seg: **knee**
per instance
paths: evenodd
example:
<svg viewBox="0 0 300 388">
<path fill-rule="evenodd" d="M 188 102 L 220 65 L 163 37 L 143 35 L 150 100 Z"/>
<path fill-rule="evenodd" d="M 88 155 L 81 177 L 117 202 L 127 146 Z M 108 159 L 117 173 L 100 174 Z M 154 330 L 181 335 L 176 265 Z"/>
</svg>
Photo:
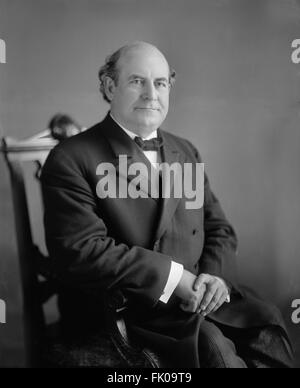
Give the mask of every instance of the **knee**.
<svg viewBox="0 0 300 388">
<path fill-rule="evenodd" d="M 204 321 L 199 331 L 199 345 L 206 348 L 207 347 L 214 346 L 218 348 L 224 348 L 222 347 L 226 345 L 226 339 L 220 329 L 213 324 L 208 322 Z"/>
<path fill-rule="evenodd" d="M 225 337 L 222 332 L 217 326 L 210 322 L 204 321 L 201 326 L 199 333 L 199 354 L 200 364 L 202 367 L 217 368 L 246 368 L 246 365 L 242 359 L 238 357 L 234 343 L 230 339 Z"/>
</svg>

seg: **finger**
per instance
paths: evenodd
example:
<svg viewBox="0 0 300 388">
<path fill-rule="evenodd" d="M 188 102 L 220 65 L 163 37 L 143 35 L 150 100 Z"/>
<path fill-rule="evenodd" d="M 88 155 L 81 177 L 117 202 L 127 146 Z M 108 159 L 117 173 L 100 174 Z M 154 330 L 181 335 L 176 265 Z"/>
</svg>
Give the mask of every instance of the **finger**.
<svg viewBox="0 0 300 388">
<path fill-rule="evenodd" d="M 213 281 L 207 286 L 206 291 L 200 304 L 200 307 L 205 313 L 208 306 L 211 302 L 214 297 L 217 290 L 218 289 L 217 282 Z"/>
<path fill-rule="evenodd" d="M 216 306 L 220 301 L 223 295 L 223 290 L 218 288 L 214 296 L 211 301 L 207 307 L 205 311 L 205 314 L 208 315 L 213 311 Z"/>
<path fill-rule="evenodd" d="M 193 313 L 197 311 L 197 303 L 193 302 L 184 302 L 180 304 L 180 307 L 183 311 Z"/>
<path fill-rule="evenodd" d="M 203 311 L 202 310 L 200 306 L 199 304 L 196 311 L 197 314 L 199 314 Z"/>
<path fill-rule="evenodd" d="M 196 311 L 197 314 L 200 314 L 204 316 L 205 318 L 206 315 L 200 307 L 198 307 L 198 309 Z"/>
<path fill-rule="evenodd" d="M 223 292 L 227 292 L 228 294 L 228 288 L 226 284 L 221 279 L 217 278 L 218 284 L 219 282 L 219 287 L 221 287 L 223 291 Z"/>
<path fill-rule="evenodd" d="M 184 303 L 182 303 L 181 302 L 180 307 L 183 311 L 188 312 L 188 305 Z"/>
<path fill-rule="evenodd" d="M 206 274 L 200 274 L 196 279 L 194 283 L 193 288 L 196 292 L 197 291 L 200 289 L 201 285 L 202 285 L 206 282 L 208 277 L 207 276 Z"/>
<path fill-rule="evenodd" d="M 196 294 L 197 296 L 198 306 L 200 309 L 200 306 L 202 302 L 207 289 L 206 285 L 204 285 L 202 284 L 199 288 Z"/>
<path fill-rule="evenodd" d="M 225 302 L 228 294 L 226 292 L 224 293 L 223 294 L 219 301 L 216 305 L 212 311 L 212 313 L 216 312 Z"/>
</svg>

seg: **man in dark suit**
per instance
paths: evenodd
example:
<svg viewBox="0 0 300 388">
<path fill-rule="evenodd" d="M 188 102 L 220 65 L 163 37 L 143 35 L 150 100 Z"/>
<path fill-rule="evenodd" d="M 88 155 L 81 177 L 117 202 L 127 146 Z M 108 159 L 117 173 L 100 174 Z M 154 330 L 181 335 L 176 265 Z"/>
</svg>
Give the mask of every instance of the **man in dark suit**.
<svg viewBox="0 0 300 388">
<path fill-rule="evenodd" d="M 108 294 L 118 292 L 127 302 L 126 318 L 131 336 L 160 354 L 164 366 L 221 368 L 270 367 L 291 367 L 292 354 L 285 328 L 279 310 L 238 287 L 236 276 L 237 242 L 235 232 L 226 219 L 217 199 L 212 192 L 206 174 L 203 180 L 204 202 L 198 207 L 186 206 L 190 196 L 185 190 L 180 197 L 173 195 L 166 196 L 162 173 L 155 181 L 149 172 L 159 168 L 158 163 L 175 166 L 185 174 L 184 165 L 198 166 L 202 161 L 195 147 L 190 142 L 159 129 L 168 112 L 170 89 L 176 77 L 164 56 L 156 47 L 142 41 L 123 47 L 107 59 L 99 74 L 102 94 L 111 107 L 105 119 L 89 130 L 62 143 L 52 151 L 43 170 L 42 181 L 45 206 L 45 219 L 46 235 L 53 273 L 61 284 L 59 303 L 63 324 L 67 331 L 95 333 L 103 321 L 103 299 Z M 196 167 L 189 178 L 198 184 L 199 171 Z M 128 173 L 131 166 L 136 173 L 140 165 L 140 180 Z M 158 196 L 144 182 L 157 185 Z M 120 163 L 120 159 L 128 161 L 128 172 Z M 119 195 L 125 183 L 129 190 Z M 137 195 L 128 195 L 133 186 Z M 183 174 L 177 181 L 185 182 Z"/>
</svg>

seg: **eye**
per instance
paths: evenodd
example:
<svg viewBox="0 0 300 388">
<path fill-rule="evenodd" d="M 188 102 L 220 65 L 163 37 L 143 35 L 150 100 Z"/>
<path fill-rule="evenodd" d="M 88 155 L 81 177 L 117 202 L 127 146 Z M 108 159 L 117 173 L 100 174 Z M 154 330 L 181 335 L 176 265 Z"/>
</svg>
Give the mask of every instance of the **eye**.
<svg viewBox="0 0 300 388">
<path fill-rule="evenodd" d="M 143 80 L 141 79 L 136 78 L 136 79 L 131 80 L 131 82 L 129 83 L 136 85 L 143 85 Z"/>
<path fill-rule="evenodd" d="M 157 81 L 156 83 L 156 87 L 159 88 L 166 88 L 168 87 L 168 83 L 165 81 Z"/>
</svg>

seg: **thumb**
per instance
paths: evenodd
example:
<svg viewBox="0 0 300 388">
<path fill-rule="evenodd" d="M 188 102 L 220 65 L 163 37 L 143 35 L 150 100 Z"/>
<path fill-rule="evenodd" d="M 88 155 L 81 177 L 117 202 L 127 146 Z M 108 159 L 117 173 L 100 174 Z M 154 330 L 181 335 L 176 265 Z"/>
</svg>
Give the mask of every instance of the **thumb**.
<svg viewBox="0 0 300 388">
<path fill-rule="evenodd" d="M 200 274 L 196 279 L 193 286 L 194 291 L 199 291 L 200 287 L 205 283 L 206 279 L 206 275 L 204 274 Z"/>
<path fill-rule="evenodd" d="M 183 311 L 188 312 L 189 310 L 189 303 L 185 302 L 182 302 L 180 305 L 180 307 Z"/>
</svg>

